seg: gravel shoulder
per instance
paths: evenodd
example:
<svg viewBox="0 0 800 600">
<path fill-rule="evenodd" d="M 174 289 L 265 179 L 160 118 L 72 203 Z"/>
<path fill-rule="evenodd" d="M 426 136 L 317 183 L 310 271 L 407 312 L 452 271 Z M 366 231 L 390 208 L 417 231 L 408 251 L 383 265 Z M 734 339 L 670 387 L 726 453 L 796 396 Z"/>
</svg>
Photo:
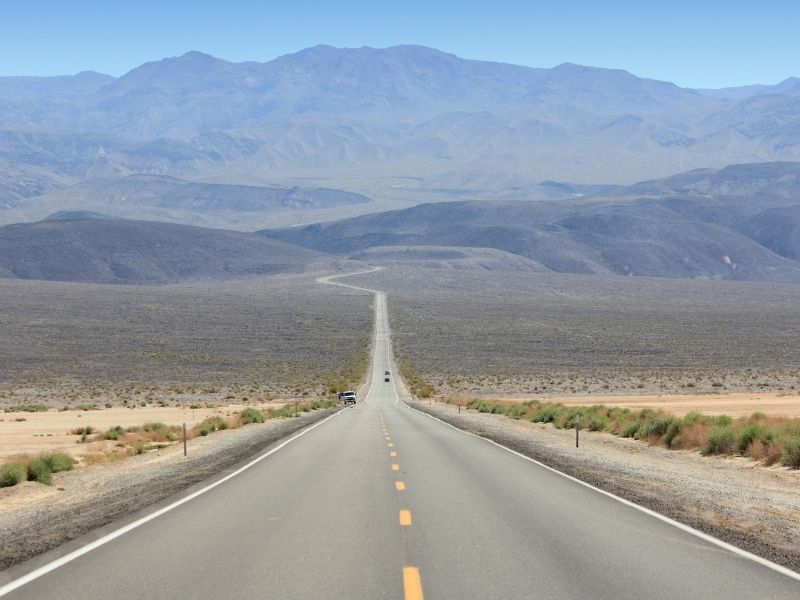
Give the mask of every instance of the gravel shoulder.
<svg viewBox="0 0 800 600">
<path fill-rule="evenodd" d="M 274 443 L 303 428 L 328 416 L 339 409 L 332 408 L 305 413 L 296 418 L 270 420 L 265 423 L 217 432 L 212 435 L 190 440 L 188 456 L 184 458 L 180 447 L 176 446 L 104 465 L 92 466 L 55 474 L 53 487 L 31 482 L 0 490 L 0 569 L 7 568 L 139 510 L 217 474 L 262 451 Z"/>
<path fill-rule="evenodd" d="M 459 413 L 456 406 L 432 402 L 408 401 L 409 405 L 464 430 L 478 434 L 600 488 L 632 501 L 781 565 L 800 572 L 800 472 L 780 467 L 763 467 L 743 458 L 707 458 L 696 453 L 668 450 L 604 433 L 581 432 L 581 448 L 575 448 L 574 431 L 558 430 L 549 425 L 520 421 L 464 409 Z"/>
</svg>

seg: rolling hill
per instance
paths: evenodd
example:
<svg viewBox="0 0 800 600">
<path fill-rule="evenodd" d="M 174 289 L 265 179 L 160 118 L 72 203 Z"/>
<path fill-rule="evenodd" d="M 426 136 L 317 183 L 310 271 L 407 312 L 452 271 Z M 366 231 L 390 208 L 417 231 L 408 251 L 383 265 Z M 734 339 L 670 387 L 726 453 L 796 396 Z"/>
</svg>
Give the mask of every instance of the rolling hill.
<svg viewBox="0 0 800 600">
<path fill-rule="evenodd" d="M 244 276 L 336 269 L 348 263 L 307 249 L 250 234 L 164 223 L 101 218 L 81 218 L 92 215 L 65 214 L 53 220 L 0 227 L 0 277 L 100 283 L 164 283 L 190 279 L 220 279 Z"/>
<path fill-rule="evenodd" d="M 785 163 L 774 165 L 737 165 L 715 172 L 694 172 L 617 191 L 618 195 L 558 202 L 469 201 L 426 204 L 402 210 L 286 229 L 261 231 L 263 235 L 326 252 L 363 257 L 391 255 L 395 246 L 419 247 L 423 246 L 491 248 L 529 259 L 553 271 L 565 273 L 602 273 L 689 278 L 713 278 L 762 281 L 800 281 L 797 207 L 800 203 L 796 193 L 798 164 Z"/>
</svg>

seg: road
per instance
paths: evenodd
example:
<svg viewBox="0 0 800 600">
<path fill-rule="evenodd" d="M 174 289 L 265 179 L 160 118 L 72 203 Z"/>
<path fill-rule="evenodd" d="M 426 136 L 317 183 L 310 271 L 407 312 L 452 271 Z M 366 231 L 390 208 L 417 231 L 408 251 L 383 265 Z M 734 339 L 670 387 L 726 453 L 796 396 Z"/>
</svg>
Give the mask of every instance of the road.
<svg viewBox="0 0 800 600">
<path fill-rule="evenodd" d="M 378 293 L 371 387 L 363 400 L 275 448 L 208 490 L 200 485 L 189 499 L 180 496 L 158 506 L 162 513 L 146 511 L 12 570 L 11 576 L 30 579 L 1 580 L 0 595 L 16 599 L 68 598 L 101 599 L 175 598 L 390 599 L 689 598 L 800 598 L 800 581 L 637 509 L 475 436 L 467 435 L 405 405 L 393 381 L 384 383 L 384 370 L 395 371 L 390 349 L 385 298 Z"/>
</svg>

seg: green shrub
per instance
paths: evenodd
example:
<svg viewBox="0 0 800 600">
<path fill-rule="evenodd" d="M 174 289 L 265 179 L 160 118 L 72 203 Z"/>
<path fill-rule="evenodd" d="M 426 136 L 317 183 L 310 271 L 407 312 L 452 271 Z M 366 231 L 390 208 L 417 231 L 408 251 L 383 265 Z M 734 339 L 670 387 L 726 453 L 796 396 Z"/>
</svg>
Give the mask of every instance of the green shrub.
<svg viewBox="0 0 800 600">
<path fill-rule="evenodd" d="M 732 419 L 730 416 L 726 415 L 720 415 L 716 417 L 716 424 L 720 426 L 724 427 L 728 426 L 732 424 Z"/>
<path fill-rule="evenodd" d="M 556 419 L 558 412 L 557 408 L 553 405 L 540 405 L 536 410 L 531 419 L 533 422 L 552 423 Z"/>
<path fill-rule="evenodd" d="M 665 435 L 672 421 L 672 418 L 656 418 L 652 420 L 642 423 L 638 432 L 638 438 L 661 437 Z"/>
<path fill-rule="evenodd" d="M 685 415 L 683 419 L 683 424 L 686 426 L 690 426 L 696 423 L 701 423 L 707 421 L 707 417 L 698 412 L 694 411 L 691 411 Z"/>
<path fill-rule="evenodd" d="M 718 454 L 732 454 L 735 447 L 735 441 L 736 437 L 734 433 L 730 428 L 723 426 L 714 426 L 711 431 L 708 440 L 701 450 L 701 453 L 705 455 Z"/>
<path fill-rule="evenodd" d="M 638 421 L 634 421 L 625 428 L 622 433 L 622 436 L 628 438 L 634 438 L 638 432 L 641 425 Z"/>
<path fill-rule="evenodd" d="M 746 426 L 739 432 L 738 443 L 737 445 L 739 453 L 746 454 L 749 444 L 757 439 L 766 445 L 767 445 L 773 440 L 773 432 L 767 427 L 757 424 L 751 424 Z"/>
<path fill-rule="evenodd" d="M 45 412 L 49 409 L 46 405 L 40 404 L 27 404 L 25 405 L 17 405 L 6 407 L 3 411 L 7 413 L 16 412 Z"/>
<path fill-rule="evenodd" d="M 780 461 L 785 466 L 793 468 L 800 468 L 800 437 L 791 437 L 783 440 L 783 450 Z"/>
<path fill-rule="evenodd" d="M 668 426 L 662 437 L 662 441 L 668 448 L 672 448 L 674 443 L 677 448 L 679 444 L 679 436 L 682 425 L 681 421 L 670 417 Z"/>
<path fill-rule="evenodd" d="M 75 461 L 70 455 L 59 452 L 52 452 L 48 453 L 41 454 L 41 459 L 47 464 L 51 472 L 54 473 L 71 470 L 75 466 Z"/>
<path fill-rule="evenodd" d="M 49 466 L 40 456 L 31 460 L 27 465 L 27 479 L 30 481 L 35 481 L 47 485 L 52 485 L 52 473 Z"/>
<path fill-rule="evenodd" d="M 122 427 L 118 425 L 111 428 L 106 431 L 103 435 L 104 439 L 115 441 L 119 439 L 123 434 L 124 436 L 125 431 Z"/>
<path fill-rule="evenodd" d="M 528 406 L 524 404 L 514 404 L 507 410 L 506 415 L 510 418 L 515 419 L 519 419 L 528 413 Z"/>
<path fill-rule="evenodd" d="M 605 431 L 609 427 L 610 421 L 608 417 L 604 415 L 598 414 L 590 415 L 588 421 L 588 429 L 591 431 Z"/>
<path fill-rule="evenodd" d="M 256 409 L 252 408 L 246 408 L 240 412 L 243 424 L 263 423 L 265 419 L 264 414 L 260 411 Z"/>
<path fill-rule="evenodd" d="M 26 479 L 26 469 L 21 465 L 17 463 L 7 463 L 0 466 L 0 487 L 8 487 L 16 485 Z"/>
<path fill-rule="evenodd" d="M 224 430 L 228 428 L 228 424 L 225 420 L 218 416 L 214 416 L 206 419 L 198 425 L 198 433 L 202 436 L 206 436 L 210 433 L 221 430 Z"/>
<path fill-rule="evenodd" d="M 166 424 L 158 422 L 151 422 L 143 424 L 142 428 L 143 432 L 156 432 L 163 433 L 169 431 L 170 428 Z"/>
</svg>

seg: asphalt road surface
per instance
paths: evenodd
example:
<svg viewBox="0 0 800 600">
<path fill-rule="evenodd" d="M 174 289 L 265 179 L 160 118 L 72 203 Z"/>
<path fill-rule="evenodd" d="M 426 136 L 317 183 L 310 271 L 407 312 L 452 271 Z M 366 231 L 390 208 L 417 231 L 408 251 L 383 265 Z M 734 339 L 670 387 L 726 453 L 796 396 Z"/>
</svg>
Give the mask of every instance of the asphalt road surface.
<svg viewBox="0 0 800 600">
<path fill-rule="evenodd" d="M 398 395 L 388 343 L 385 298 L 378 294 L 375 350 L 370 391 L 356 406 L 337 413 L 211 489 L 195 488 L 191 499 L 169 509 L 181 496 L 159 505 L 162 514 L 143 523 L 154 508 L 11 570 L 15 578 L 30 572 L 29 581 L 16 579 L 0 591 L 15 599 L 72 598 L 116 600 L 150 598 L 400 599 L 681 598 L 800 598 L 800 580 L 695 535 L 477 437 L 468 435 L 408 407 Z M 67 554 L 92 542 L 97 547 L 77 557 Z M 383 382 L 386 369 L 392 373 L 391 382 Z"/>
</svg>

